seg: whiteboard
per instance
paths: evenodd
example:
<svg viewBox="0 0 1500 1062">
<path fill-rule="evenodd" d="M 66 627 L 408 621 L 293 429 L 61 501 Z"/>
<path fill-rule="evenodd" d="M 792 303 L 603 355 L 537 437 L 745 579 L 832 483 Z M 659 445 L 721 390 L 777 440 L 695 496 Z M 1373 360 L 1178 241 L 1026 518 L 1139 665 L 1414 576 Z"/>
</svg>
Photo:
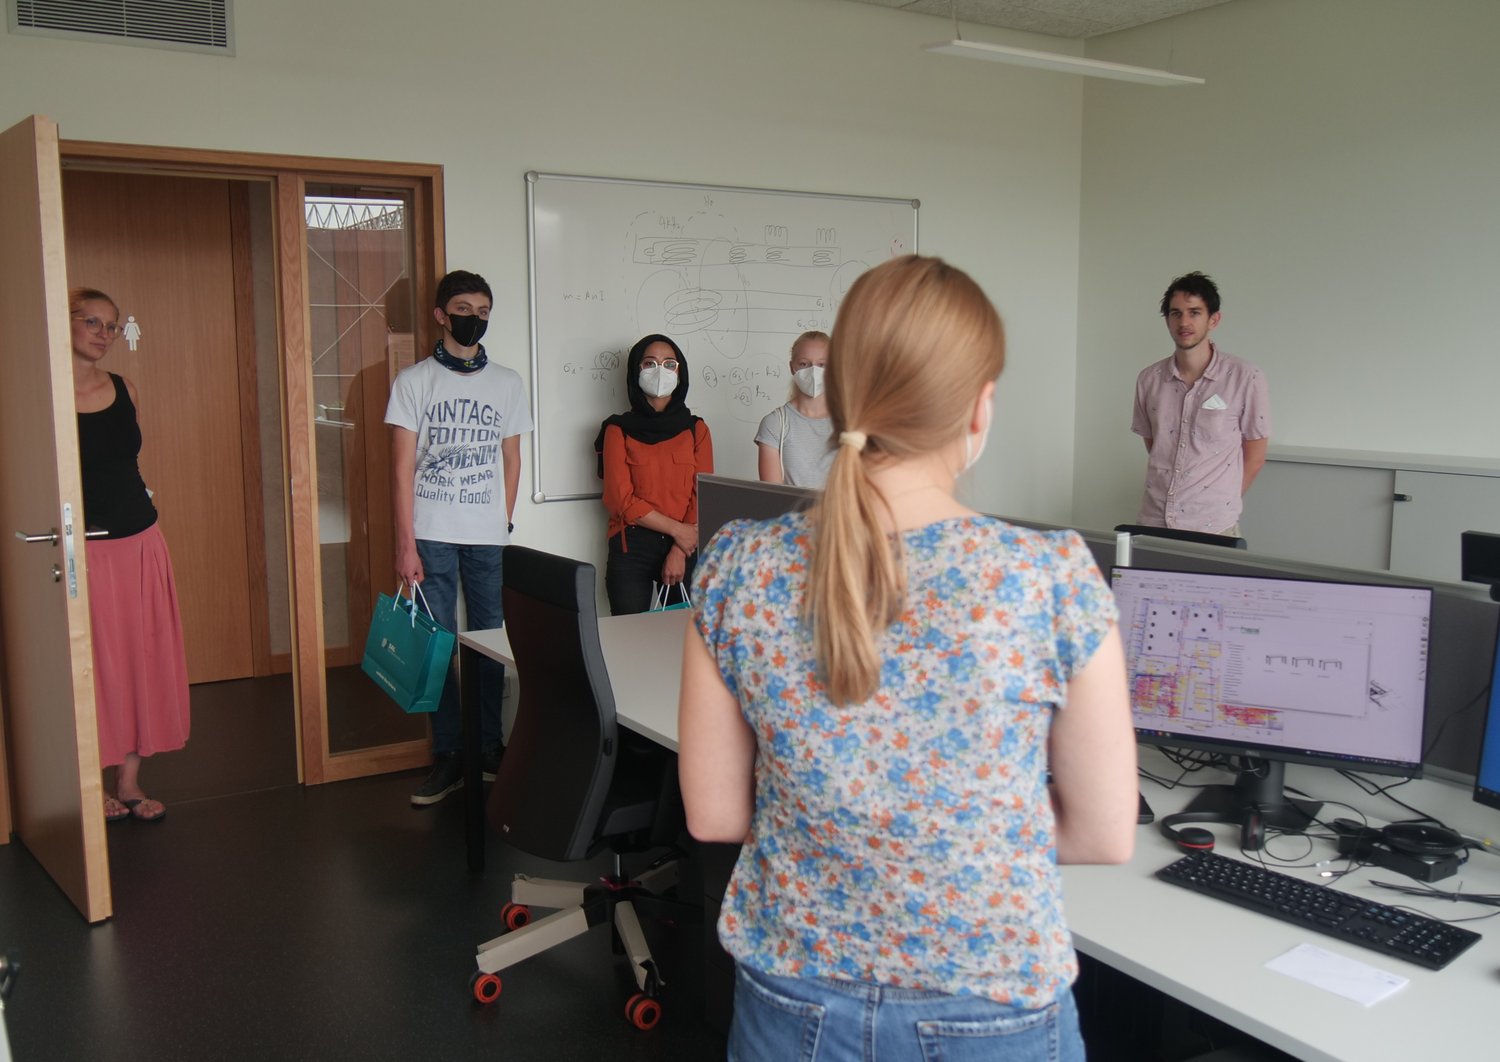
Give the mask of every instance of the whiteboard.
<svg viewBox="0 0 1500 1062">
<path fill-rule="evenodd" d="M 624 372 L 629 350 L 641 336 L 660 332 L 679 342 L 691 373 L 686 405 L 710 425 L 718 474 L 757 479 L 755 432 L 761 417 L 788 399 L 790 345 L 805 330 L 831 331 L 840 301 L 857 275 L 891 257 L 916 252 L 918 201 L 591 177 L 530 172 L 526 175 L 529 227 L 534 502 L 598 497 L 602 491 L 593 444 L 603 418 L 629 408 Z"/>
</svg>

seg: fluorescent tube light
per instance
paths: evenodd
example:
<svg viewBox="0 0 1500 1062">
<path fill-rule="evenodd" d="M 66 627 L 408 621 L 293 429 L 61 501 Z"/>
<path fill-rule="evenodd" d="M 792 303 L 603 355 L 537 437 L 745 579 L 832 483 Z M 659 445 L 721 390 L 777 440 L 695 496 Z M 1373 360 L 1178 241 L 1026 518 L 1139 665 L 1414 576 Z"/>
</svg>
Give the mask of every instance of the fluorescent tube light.
<svg viewBox="0 0 1500 1062">
<path fill-rule="evenodd" d="M 925 50 L 936 53 L 993 61 L 1079 75 L 1115 79 L 1160 86 L 1171 86 L 1187 84 L 1205 84 L 1204 79 L 1148 68 L 988 43 L 955 39 L 926 45 Z"/>
</svg>

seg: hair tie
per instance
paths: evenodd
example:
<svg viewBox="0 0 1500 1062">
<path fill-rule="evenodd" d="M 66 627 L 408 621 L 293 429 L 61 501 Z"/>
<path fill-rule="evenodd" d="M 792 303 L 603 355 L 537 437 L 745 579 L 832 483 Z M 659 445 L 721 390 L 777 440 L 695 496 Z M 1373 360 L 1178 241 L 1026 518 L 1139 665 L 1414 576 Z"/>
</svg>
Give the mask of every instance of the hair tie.
<svg viewBox="0 0 1500 1062">
<path fill-rule="evenodd" d="M 852 447 L 857 452 L 863 452 L 868 439 L 866 433 L 859 431 L 841 431 L 839 437 L 839 445 Z"/>
</svg>

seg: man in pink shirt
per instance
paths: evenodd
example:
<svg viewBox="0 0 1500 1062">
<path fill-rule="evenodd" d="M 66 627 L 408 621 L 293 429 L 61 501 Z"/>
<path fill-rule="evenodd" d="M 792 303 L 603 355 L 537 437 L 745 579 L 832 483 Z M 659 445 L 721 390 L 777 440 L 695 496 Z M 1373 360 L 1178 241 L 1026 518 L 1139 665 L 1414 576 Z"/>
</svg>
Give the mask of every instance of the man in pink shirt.
<svg viewBox="0 0 1500 1062">
<path fill-rule="evenodd" d="M 1173 280 L 1159 306 L 1175 346 L 1174 354 L 1145 368 L 1137 378 L 1131 431 L 1143 437 L 1148 457 L 1145 491 L 1136 523 L 1237 536 L 1243 496 L 1264 465 L 1270 432 L 1269 396 L 1265 375 L 1255 366 L 1221 350 L 1208 338 L 1221 320 L 1219 290 L 1208 276 L 1198 271 Z"/>
</svg>

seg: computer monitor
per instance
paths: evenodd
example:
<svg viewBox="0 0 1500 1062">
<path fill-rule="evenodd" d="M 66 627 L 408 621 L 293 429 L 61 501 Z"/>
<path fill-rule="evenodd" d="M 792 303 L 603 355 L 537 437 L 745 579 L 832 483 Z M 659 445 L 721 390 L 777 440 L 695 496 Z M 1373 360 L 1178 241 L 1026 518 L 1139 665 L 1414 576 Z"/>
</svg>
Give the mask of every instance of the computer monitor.
<svg viewBox="0 0 1500 1062">
<path fill-rule="evenodd" d="M 1208 786 L 1186 809 L 1205 813 L 1205 821 L 1241 822 L 1254 810 L 1266 825 L 1289 831 L 1305 828 L 1317 814 L 1318 804 L 1286 797 L 1283 768 L 1290 762 L 1412 777 L 1421 773 L 1432 592 L 1431 588 L 1115 567 L 1112 579 L 1124 643 L 1136 735 L 1144 743 L 1240 756 L 1239 774 L 1233 786 Z"/>
<path fill-rule="evenodd" d="M 1474 799 L 1480 803 L 1500 809 L 1500 687 L 1495 680 L 1500 679 L 1500 637 L 1498 637 L 1492 665 L 1486 720 L 1484 726 L 1475 786 Z"/>
<path fill-rule="evenodd" d="M 1219 546 L 1244 550 L 1249 548 L 1246 540 L 1242 537 L 1173 528 L 1130 524 L 1119 524 L 1113 529 L 1117 532 L 1123 532 L 1136 536 L 1146 536 L 1169 540 Z"/>
<path fill-rule="evenodd" d="M 723 525 L 733 519 L 768 519 L 808 507 L 816 500 L 820 492 L 806 488 L 748 480 L 712 474 L 699 474 L 698 479 L 699 542 L 705 545 Z"/>
</svg>

